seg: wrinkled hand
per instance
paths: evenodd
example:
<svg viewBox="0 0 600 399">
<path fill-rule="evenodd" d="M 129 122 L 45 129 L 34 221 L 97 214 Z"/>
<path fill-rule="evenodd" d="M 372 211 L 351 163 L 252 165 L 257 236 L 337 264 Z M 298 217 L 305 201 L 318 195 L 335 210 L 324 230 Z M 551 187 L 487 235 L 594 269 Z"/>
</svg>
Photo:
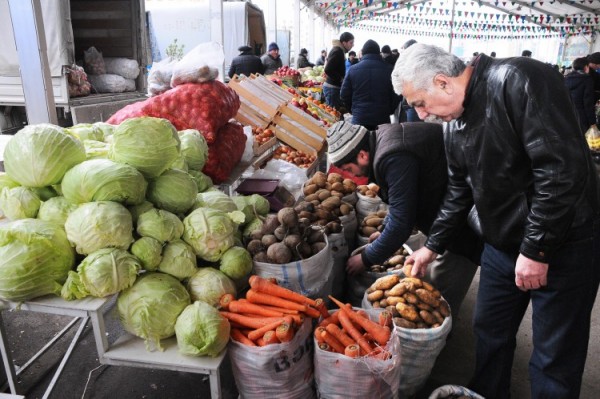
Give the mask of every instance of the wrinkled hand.
<svg viewBox="0 0 600 399">
<path fill-rule="evenodd" d="M 357 254 L 349 258 L 346 264 L 346 270 L 347 274 L 351 276 L 354 275 L 359 274 L 365 271 L 365 267 L 362 261 L 361 255 Z"/>
<path fill-rule="evenodd" d="M 547 280 L 548 264 L 532 260 L 520 254 L 517 260 L 515 270 L 515 281 L 516 285 L 520 290 L 524 291 L 536 289 L 547 285 Z"/>
<path fill-rule="evenodd" d="M 423 247 L 418 250 L 412 253 L 405 261 L 405 265 L 409 264 L 412 265 L 411 272 L 413 277 L 423 278 L 425 275 L 427 267 L 433 260 L 435 260 L 438 254 L 425 247 Z"/>
</svg>

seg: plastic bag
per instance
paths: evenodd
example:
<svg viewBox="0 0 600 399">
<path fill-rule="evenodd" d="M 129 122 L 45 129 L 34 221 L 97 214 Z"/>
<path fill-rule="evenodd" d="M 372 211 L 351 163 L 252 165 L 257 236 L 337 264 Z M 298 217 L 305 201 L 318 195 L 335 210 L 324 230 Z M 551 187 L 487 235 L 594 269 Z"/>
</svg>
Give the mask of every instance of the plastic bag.
<svg viewBox="0 0 600 399">
<path fill-rule="evenodd" d="M 135 91 L 135 81 L 131 79 L 126 79 L 120 75 L 108 74 L 101 75 L 91 75 L 88 77 L 92 86 L 95 91 L 99 93 L 115 93 L 128 92 Z"/>
<path fill-rule="evenodd" d="M 485 399 L 484 397 L 467 388 L 461 386 L 455 385 L 445 385 L 436 389 L 430 394 L 429 399 L 448 399 L 456 397 L 462 397 L 476 399 Z"/>
<path fill-rule="evenodd" d="M 127 79 L 136 79 L 140 72 L 140 68 L 138 63 L 136 60 L 125 58 L 110 58 L 108 57 L 104 59 L 107 74 L 114 74 L 119 75 Z"/>
<path fill-rule="evenodd" d="M 272 159 L 265 165 L 264 170 L 272 173 L 274 177 L 280 180 L 280 184 L 286 188 L 295 198 L 297 200 L 303 193 L 302 188 L 307 179 L 306 170 L 298 167 L 292 163 L 282 160 Z"/>
<path fill-rule="evenodd" d="M 240 161 L 240 163 L 245 164 L 249 164 L 252 160 L 254 156 L 253 148 L 254 138 L 252 131 L 252 126 L 243 126 L 243 130 L 246 137 L 246 142 L 244 152 Z"/>
<path fill-rule="evenodd" d="M 151 96 L 155 96 L 165 92 L 171 88 L 170 82 L 172 77 L 173 68 L 176 63 L 177 62 L 169 57 L 157 62 L 153 63 L 148 76 L 148 94 Z"/>
<path fill-rule="evenodd" d="M 199 83 L 213 80 L 218 77 L 219 67 L 224 63 L 224 54 L 222 46 L 214 41 L 200 44 L 191 50 L 179 61 L 175 65 L 170 83 L 172 87 L 187 83 Z"/>
<path fill-rule="evenodd" d="M 600 130 L 595 126 L 597 125 L 592 125 L 586 132 L 585 134 L 586 140 L 591 150 L 596 151 L 600 151 Z"/>
<path fill-rule="evenodd" d="M 92 46 L 87 50 L 84 51 L 84 68 L 88 75 L 99 75 L 106 74 L 106 69 L 102 53 Z"/>
</svg>

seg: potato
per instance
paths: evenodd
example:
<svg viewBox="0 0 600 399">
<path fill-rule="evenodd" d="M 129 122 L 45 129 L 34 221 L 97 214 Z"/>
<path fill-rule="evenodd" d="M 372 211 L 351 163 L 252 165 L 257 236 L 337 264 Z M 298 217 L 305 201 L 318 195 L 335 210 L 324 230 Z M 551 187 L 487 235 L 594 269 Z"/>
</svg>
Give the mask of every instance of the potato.
<svg viewBox="0 0 600 399">
<path fill-rule="evenodd" d="M 411 292 L 406 292 L 403 296 L 404 299 L 405 297 L 406 302 L 412 304 L 417 304 L 419 301 L 419 297 L 413 293 Z"/>
<path fill-rule="evenodd" d="M 417 278 L 411 277 L 406 277 L 402 279 L 402 282 L 408 283 L 412 283 L 415 287 L 420 288 L 424 285 L 423 284 L 422 280 Z"/>
<path fill-rule="evenodd" d="M 429 305 L 434 307 L 434 308 L 439 306 L 440 302 L 431 292 L 426 290 L 427 289 L 420 288 L 415 291 L 416 296 L 423 302 Z"/>
<path fill-rule="evenodd" d="M 331 214 L 328 210 L 322 209 L 316 209 L 314 215 L 319 219 L 330 220 L 331 218 Z"/>
<path fill-rule="evenodd" d="M 377 289 L 382 290 L 387 290 L 391 288 L 399 282 L 399 276 L 395 274 L 394 274 L 389 275 L 378 279 L 373 283 L 374 288 L 377 290 Z"/>
<path fill-rule="evenodd" d="M 423 287 L 425 289 L 432 292 L 435 290 L 434 287 L 430 284 L 424 281 L 422 281 Z"/>
<path fill-rule="evenodd" d="M 376 193 L 372 191 L 367 189 L 367 190 L 364 195 L 366 195 L 368 197 L 374 198 L 376 197 Z"/>
<path fill-rule="evenodd" d="M 368 237 L 372 234 L 378 231 L 373 227 L 366 226 L 361 228 L 361 232 L 363 236 Z"/>
<path fill-rule="evenodd" d="M 440 303 L 438 309 L 442 316 L 447 317 L 450 315 L 450 308 L 448 304 L 445 300 L 440 300 Z"/>
<path fill-rule="evenodd" d="M 388 262 L 390 265 L 394 266 L 401 265 L 404 263 L 405 257 L 402 255 L 395 255 L 389 259 Z"/>
<path fill-rule="evenodd" d="M 349 179 L 344 179 L 342 183 L 344 187 L 344 191 L 348 194 L 350 194 L 356 190 L 357 186 L 356 184 L 353 180 Z"/>
<path fill-rule="evenodd" d="M 399 313 L 401 317 L 407 320 L 415 322 L 420 319 L 420 317 L 415 309 L 411 306 L 400 302 L 396 304 L 396 308 Z"/>
<path fill-rule="evenodd" d="M 315 184 L 319 187 L 325 187 L 325 185 L 327 182 L 327 177 L 324 172 L 317 171 L 311 180 Z"/>
<path fill-rule="evenodd" d="M 372 303 L 372 307 L 376 309 L 381 308 L 382 308 L 382 307 L 379 301 L 376 301 Z"/>
<path fill-rule="evenodd" d="M 402 296 L 407 290 L 406 285 L 402 284 L 403 283 L 399 283 L 395 285 L 390 289 L 391 290 L 386 291 L 386 296 Z"/>
<path fill-rule="evenodd" d="M 336 222 L 331 222 L 327 223 L 326 228 L 331 232 L 329 233 L 337 234 L 342 232 L 342 226 L 340 223 Z"/>
<path fill-rule="evenodd" d="M 430 312 L 434 310 L 434 308 L 427 304 L 423 302 L 419 301 L 416 305 L 418 309 L 423 310 L 430 311 Z"/>
<path fill-rule="evenodd" d="M 392 317 L 399 317 L 399 314 L 395 306 L 388 305 L 385 309 L 392 314 Z"/>
<path fill-rule="evenodd" d="M 379 210 L 380 211 L 377 211 L 376 215 L 378 216 L 376 217 L 384 218 L 386 217 L 388 212 L 385 210 Z"/>
<path fill-rule="evenodd" d="M 442 324 L 443 324 L 445 318 L 444 318 L 438 310 L 433 310 L 431 313 L 434 318 L 435 318 L 437 323 Z"/>
<path fill-rule="evenodd" d="M 369 300 L 371 302 L 378 301 L 384 297 L 384 293 L 383 290 L 379 289 L 376 290 L 372 292 L 367 295 L 367 300 Z"/>
<path fill-rule="evenodd" d="M 332 183 L 332 190 L 340 192 L 343 192 L 344 188 L 343 184 L 340 182 L 336 182 Z"/>
<path fill-rule="evenodd" d="M 322 201 L 322 202 L 332 196 L 330 191 L 325 189 L 321 189 L 316 193 L 319 200 Z"/>
<path fill-rule="evenodd" d="M 330 173 L 327 177 L 327 181 L 332 184 L 335 183 L 339 182 L 340 184 L 343 180 L 343 178 L 340 174 L 336 173 Z"/>
<path fill-rule="evenodd" d="M 306 186 L 305 186 L 303 190 L 305 196 L 308 195 L 313 194 L 318 190 L 318 186 L 315 184 L 310 184 Z"/>
<path fill-rule="evenodd" d="M 416 323 L 410 321 L 402 318 L 400 317 L 394 317 L 393 320 L 394 323 L 397 327 L 411 329 L 415 329 L 417 328 Z"/>
<path fill-rule="evenodd" d="M 344 193 L 340 191 L 332 190 L 331 193 L 331 195 L 340 199 L 342 199 L 345 195 Z"/>
<path fill-rule="evenodd" d="M 406 303 L 406 301 L 403 297 L 399 296 L 388 296 L 386 299 L 388 305 L 394 306 L 398 303 Z"/>
<path fill-rule="evenodd" d="M 410 277 L 412 272 L 412 264 L 404 264 L 404 265 L 402 269 L 405 276 Z"/>
<path fill-rule="evenodd" d="M 437 323 L 435 318 L 431 313 L 426 310 L 420 310 L 419 313 L 419 315 L 424 322 L 430 325 Z"/>
<path fill-rule="evenodd" d="M 308 202 L 313 202 L 311 201 L 317 200 L 318 202 L 318 196 L 315 192 L 314 194 L 307 195 L 304 200 Z"/>
<path fill-rule="evenodd" d="M 374 218 L 365 219 L 365 221 L 364 221 L 367 226 L 376 227 L 380 225 L 383 221 L 383 219 L 378 217 L 372 217 Z"/>
<path fill-rule="evenodd" d="M 346 203 L 342 203 L 340 206 L 340 211 L 341 215 L 345 215 L 343 216 L 350 214 L 352 211 L 352 206 Z"/>
<path fill-rule="evenodd" d="M 385 308 L 389 306 L 389 305 L 386 298 L 384 298 L 380 300 L 379 303 L 382 308 Z"/>
</svg>

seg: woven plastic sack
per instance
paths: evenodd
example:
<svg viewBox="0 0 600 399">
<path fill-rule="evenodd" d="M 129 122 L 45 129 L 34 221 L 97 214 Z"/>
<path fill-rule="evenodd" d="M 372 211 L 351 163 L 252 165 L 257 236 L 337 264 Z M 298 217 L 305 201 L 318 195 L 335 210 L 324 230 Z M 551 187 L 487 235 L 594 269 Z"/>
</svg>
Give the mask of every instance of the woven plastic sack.
<svg viewBox="0 0 600 399">
<path fill-rule="evenodd" d="M 343 227 L 344 234 L 346 242 L 348 249 L 348 254 L 354 250 L 356 246 L 356 233 L 358 225 L 357 222 L 356 213 L 353 209 L 348 215 L 343 215 L 339 216 L 340 221 Z"/>
<path fill-rule="evenodd" d="M 170 82 L 172 87 L 187 83 L 200 83 L 214 80 L 218 77 L 219 67 L 224 63 L 224 52 L 222 46 L 215 42 L 206 42 L 198 45 L 191 50 L 179 61 L 174 65 L 172 77 Z"/>
<path fill-rule="evenodd" d="M 136 79 L 140 72 L 140 68 L 138 63 L 136 60 L 120 57 L 105 57 L 104 60 L 107 74 L 114 74 L 119 75 L 127 79 Z"/>
<path fill-rule="evenodd" d="M 312 358 L 313 354 L 312 321 L 307 318 L 290 343 L 273 344 L 262 347 L 252 347 L 230 340 L 228 347 L 228 352 L 236 385 L 241 399 L 262 399 L 266 398 L 281 399 L 310 399 L 315 398 L 313 383 L 314 379 Z"/>
<path fill-rule="evenodd" d="M 401 398 L 398 394 L 398 389 L 400 382 L 404 377 L 400 370 L 401 357 L 399 340 L 397 334 L 393 334 L 385 349 L 393 355 L 389 360 L 381 360 L 367 357 L 351 358 L 342 354 L 334 353 L 322 350 L 315 343 L 314 369 L 317 391 L 320 398 L 333 399 L 384 399 Z M 372 310 L 366 310 L 370 318 L 375 321 L 379 312 Z"/>
<path fill-rule="evenodd" d="M 111 74 L 105 74 L 101 75 L 89 75 L 88 78 L 94 90 L 99 93 L 118 93 L 135 91 L 135 81 L 131 79 L 127 79 L 119 75 Z"/>
<path fill-rule="evenodd" d="M 171 87 L 170 83 L 173 71 L 173 68 L 176 63 L 171 57 L 153 63 L 148 75 L 148 94 L 151 96 L 155 96 L 163 93 L 172 88 Z"/>
<path fill-rule="evenodd" d="M 346 272 L 345 268 L 349 253 L 343 230 L 342 233 L 337 233 L 328 235 L 328 241 L 331 248 L 333 259 L 333 263 L 332 270 L 330 274 L 328 282 L 331 287 L 331 295 L 337 298 L 342 298 L 344 294 Z"/>
<path fill-rule="evenodd" d="M 103 58 L 102 53 L 92 46 L 88 49 L 84 51 L 84 69 L 88 75 L 101 75 L 106 74 L 106 70 L 105 63 Z"/>
<path fill-rule="evenodd" d="M 244 151 L 247 138 L 243 131 L 243 127 L 237 123 L 227 123 L 218 130 L 216 141 L 208 145 L 208 158 L 202 172 L 210 177 L 215 184 L 221 183 L 228 179 L 232 171 L 242 158 Z"/>
</svg>

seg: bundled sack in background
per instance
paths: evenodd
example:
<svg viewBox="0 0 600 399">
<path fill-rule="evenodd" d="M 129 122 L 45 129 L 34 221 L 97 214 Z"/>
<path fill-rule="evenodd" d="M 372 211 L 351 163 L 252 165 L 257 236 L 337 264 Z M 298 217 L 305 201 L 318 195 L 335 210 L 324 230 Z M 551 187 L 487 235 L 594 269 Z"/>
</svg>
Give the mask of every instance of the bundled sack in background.
<svg viewBox="0 0 600 399">
<path fill-rule="evenodd" d="M 118 57 L 115 58 L 111 57 L 105 57 L 104 60 L 107 74 L 112 74 L 121 76 L 127 79 L 136 79 L 140 72 L 140 68 L 138 62 L 135 60 L 126 58 Z"/>
<path fill-rule="evenodd" d="M 208 145 L 209 151 L 208 159 L 203 169 L 203 173 L 210 177 L 214 183 L 218 184 L 226 180 L 230 175 L 232 170 L 239 162 L 245 149 L 246 137 L 243 131 L 243 127 L 237 123 L 227 123 L 218 130 L 216 141 Z"/>
<path fill-rule="evenodd" d="M 172 89 L 160 95 L 152 97 L 144 101 L 141 107 L 135 102 L 135 112 L 131 110 L 131 105 L 125 107 L 116 113 L 107 122 L 111 124 L 119 124 L 126 119 L 135 116 L 150 116 L 168 119 L 178 130 L 193 129 L 199 130 L 205 138 L 208 144 L 214 143 L 217 136 L 217 131 L 236 115 L 240 105 L 240 101 L 236 92 L 221 82 L 215 81 L 193 84 L 185 84 Z M 246 144 L 244 139 L 242 144 Z M 240 131 L 241 136 L 244 132 Z M 244 149 L 242 145 L 242 154 Z"/>
<path fill-rule="evenodd" d="M 314 378 L 312 361 L 313 347 L 311 334 L 312 326 L 311 319 L 306 318 L 302 326 L 296 333 L 291 341 L 287 343 L 272 344 L 261 347 L 253 347 L 238 342 L 232 339 L 227 347 L 237 388 L 241 399 L 261 399 L 265 398 L 298 399 L 308 399 L 315 398 L 313 383 Z"/>
<path fill-rule="evenodd" d="M 86 96 L 90 94 L 91 90 L 91 86 L 88 80 L 87 75 L 82 66 L 74 65 L 66 68 L 67 75 L 69 96 L 74 97 Z"/>
<path fill-rule="evenodd" d="M 155 96 L 165 92 L 171 88 L 170 84 L 174 66 L 177 62 L 169 57 L 153 63 L 148 76 L 148 94 L 151 96 Z"/>
<path fill-rule="evenodd" d="M 200 83 L 215 80 L 218 76 L 219 68 L 224 62 L 224 54 L 222 46 L 214 41 L 200 44 L 187 53 L 183 58 L 174 65 L 170 83 L 172 88 L 187 83 Z"/>
<path fill-rule="evenodd" d="M 127 79 L 119 75 L 113 74 L 103 74 L 101 75 L 90 75 L 89 80 L 95 92 L 100 93 L 115 93 L 130 92 L 135 91 L 135 81 L 131 79 Z"/>
<path fill-rule="evenodd" d="M 106 68 L 102 53 L 92 46 L 87 50 L 84 51 L 84 69 L 88 75 L 99 75 L 106 74 Z"/>
</svg>

